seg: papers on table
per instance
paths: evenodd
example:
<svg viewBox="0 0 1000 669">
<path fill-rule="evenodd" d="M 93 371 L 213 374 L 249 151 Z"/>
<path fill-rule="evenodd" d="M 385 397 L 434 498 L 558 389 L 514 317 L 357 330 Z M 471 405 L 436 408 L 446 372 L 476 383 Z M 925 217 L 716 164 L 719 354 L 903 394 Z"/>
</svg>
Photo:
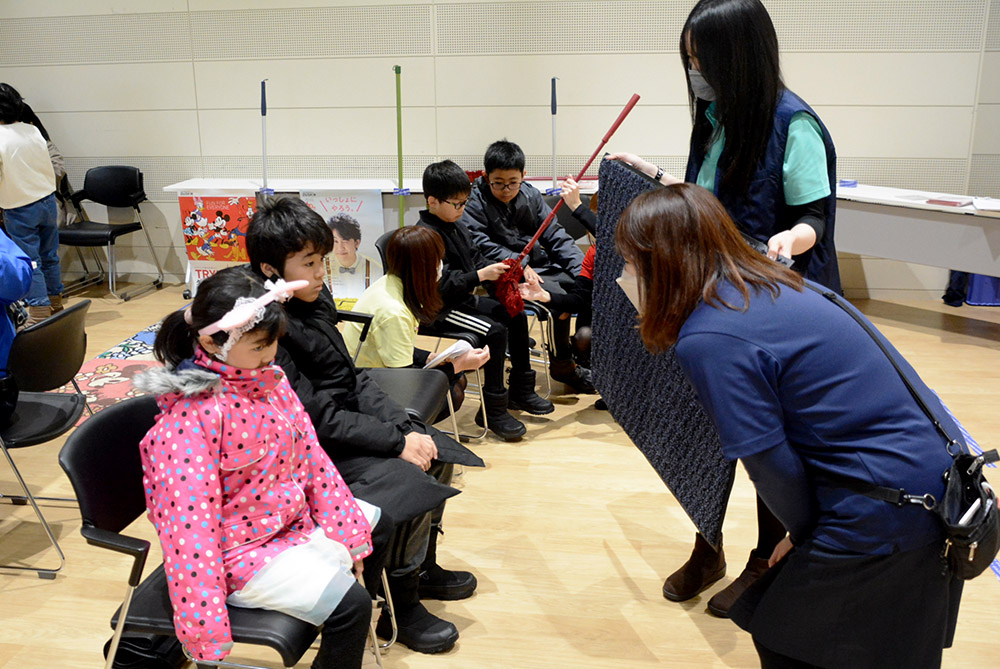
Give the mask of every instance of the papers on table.
<svg viewBox="0 0 1000 669">
<path fill-rule="evenodd" d="M 1000 211 L 1000 199 L 996 198 L 982 197 L 975 197 L 972 202 L 973 206 L 978 210 L 989 211 Z"/>
</svg>

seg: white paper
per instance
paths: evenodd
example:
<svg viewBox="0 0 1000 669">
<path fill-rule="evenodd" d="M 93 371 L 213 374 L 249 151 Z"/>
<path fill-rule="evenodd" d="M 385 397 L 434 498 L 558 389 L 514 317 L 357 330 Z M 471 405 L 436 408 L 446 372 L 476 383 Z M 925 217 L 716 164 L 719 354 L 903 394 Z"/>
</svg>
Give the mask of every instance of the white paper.
<svg viewBox="0 0 1000 669">
<path fill-rule="evenodd" d="M 466 340 L 459 339 L 443 351 L 439 353 L 428 361 L 424 368 L 425 369 L 433 368 L 447 361 L 453 360 L 459 357 L 473 348 Z"/>
<path fill-rule="evenodd" d="M 977 210 L 992 211 L 1000 211 L 1000 199 L 987 197 L 979 198 L 973 198 L 973 205 Z"/>
</svg>

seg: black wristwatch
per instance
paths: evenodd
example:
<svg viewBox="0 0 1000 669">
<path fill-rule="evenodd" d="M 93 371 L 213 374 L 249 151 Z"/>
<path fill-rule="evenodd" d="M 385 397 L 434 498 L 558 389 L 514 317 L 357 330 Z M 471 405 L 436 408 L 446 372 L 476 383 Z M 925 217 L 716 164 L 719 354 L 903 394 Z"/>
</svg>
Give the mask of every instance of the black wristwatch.
<svg viewBox="0 0 1000 669">
<path fill-rule="evenodd" d="M 656 174 L 654 178 L 657 182 L 659 182 L 664 174 L 664 172 L 661 168 L 657 166 L 656 169 Z"/>
</svg>

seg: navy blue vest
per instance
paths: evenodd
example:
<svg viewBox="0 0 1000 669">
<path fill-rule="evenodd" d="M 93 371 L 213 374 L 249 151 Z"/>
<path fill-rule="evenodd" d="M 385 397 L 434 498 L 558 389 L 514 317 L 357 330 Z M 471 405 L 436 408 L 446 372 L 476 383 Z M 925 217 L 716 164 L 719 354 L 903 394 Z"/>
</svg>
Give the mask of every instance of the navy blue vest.
<svg viewBox="0 0 1000 669">
<path fill-rule="evenodd" d="M 818 116 L 806 102 L 790 91 L 784 90 L 779 100 L 772 131 L 763 157 L 752 180 L 747 196 L 733 196 L 722 190 L 716 194 L 740 229 L 747 234 L 765 243 L 776 233 L 791 228 L 795 221 L 789 220 L 783 189 L 783 162 L 790 121 L 795 113 L 804 111 L 816 118 L 823 134 L 831 194 L 826 201 L 826 218 L 824 235 L 810 250 L 796 257 L 794 267 L 806 277 L 838 293 L 842 292 L 834 238 L 836 202 L 836 153 L 830 134 Z M 695 145 L 692 137 L 685 178 L 687 182 L 695 183 L 705 156 L 705 147 Z M 716 176 L 716 190 L 720 189 L 722 174 L 720 169 Z"/>
</svg>

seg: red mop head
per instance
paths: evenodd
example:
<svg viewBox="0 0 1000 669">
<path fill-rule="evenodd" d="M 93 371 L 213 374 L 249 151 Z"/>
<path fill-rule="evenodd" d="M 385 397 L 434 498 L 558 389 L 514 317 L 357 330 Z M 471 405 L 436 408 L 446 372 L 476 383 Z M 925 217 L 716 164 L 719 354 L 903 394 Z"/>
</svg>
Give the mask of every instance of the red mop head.
<svg viewBox="0 0 1000 669">
<path fill-rule="evenodd" d="M 563 204 L 561 198 L 556 204 L 517 258 L 503 261 L 511 268 L 496 281 L 496 296 L 512 317 L 523 311 L 524 307 L 523 301 L 518 290 L 518 284 L 523 280 L 523 270 L 520 263 L 530 252 L 534 245 L 555 217 L 556 213 Z M 633 95 L 618 116 L 603 138 L 600 144 L 590 157 L 582 169 L 576 177 L 575 181 L 580 182 L 593 161 L 636 104 L 640 98 L 637 94 Z"/>
<path fill-rule="evenodd" d="M 517 285 L 522 282 L 524 273 L 519 259 L 507 259 L 503 261 L 510 269 L 497 279 L 495 296 L 501 302 L 512 317 L 524 310 L 524 304 Z"/>
</svg>

